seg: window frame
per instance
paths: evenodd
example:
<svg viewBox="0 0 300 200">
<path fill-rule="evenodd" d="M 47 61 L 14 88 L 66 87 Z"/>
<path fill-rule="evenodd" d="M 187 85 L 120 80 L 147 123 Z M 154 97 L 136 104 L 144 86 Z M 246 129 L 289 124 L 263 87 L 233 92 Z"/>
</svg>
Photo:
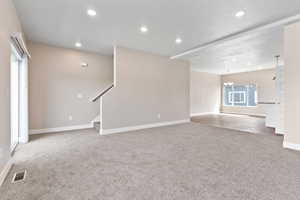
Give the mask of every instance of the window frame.
<svg viewBox="0 0 300 200">
<path fill-rule="evenodd" d="M 237 104 L 242 104 L 247 103 L 248 105 L 248 102 L 246 102 L 246 92 L 244 91 L 230 91 L 228 97 L 228 102 L 232 104 L 239 103 Z M 239 99 L 245 99 L 242 101 L 243 100 L 237 101 L 235 101 L 235 96 L 233 96 L 237 94 L 239 94 L 240 98 L 239 96 Z M 244 98 L 241 98 L 242 97 Z"/>
<path fill-rule="evenodd" d="M 250 108 L 254 108 L 258 106 L 258 104 L 257 85 L 255 84 L 241 84 L 227 83 L 223 83 L 222 92 L 222 98 L 223 106 L 226 107 L 233 107 Z M 234 96 L 230 96 L 235 93 L 244 93 L 244 98 L 246 102 L 245 103 L 248 104 L 244 106 L 238 105 L 233 105 L 236 103 L 243 103 L 243 102 L 235 102 L 229 99 Z M 253 106 L 249 105 L 248 92 L 251 85 L 255 86 L 256 90 L 255 95 L 255 104 L 257 105 Z M 232 89 L 233 90 L 229 92 L 228 98 L 228 102 L 232 103 L 230 104 L 232 105 L 226 105 L 225 100 L 225 86 L 230 86 Z M 247 89 L 247 91 L 234 91 L 234 86 L 245 86 Z"/>
</svg>

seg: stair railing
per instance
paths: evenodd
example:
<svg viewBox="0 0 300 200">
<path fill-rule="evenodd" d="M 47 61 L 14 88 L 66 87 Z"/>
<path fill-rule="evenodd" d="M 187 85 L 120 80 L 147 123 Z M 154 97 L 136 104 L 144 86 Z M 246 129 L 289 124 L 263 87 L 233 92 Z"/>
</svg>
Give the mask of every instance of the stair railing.
<svg viewBox="0 0 300 200">
<path fill-rule="evenodd" d="M 95 102 L 96 101 L 109 91 L 110 89 L 114 87 L 114 84 L 109 85 L 107 88 L 106 88 L 100 92 L 92 98 L 90 98 L 91 103 L 92 102 Z"/>
</svg>

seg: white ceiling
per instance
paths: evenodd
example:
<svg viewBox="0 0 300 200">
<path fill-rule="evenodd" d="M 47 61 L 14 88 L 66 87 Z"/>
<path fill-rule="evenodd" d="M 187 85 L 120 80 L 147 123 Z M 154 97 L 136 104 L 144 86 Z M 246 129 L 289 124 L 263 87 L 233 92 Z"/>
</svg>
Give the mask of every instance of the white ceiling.
<svg viewBox="0 0 300 200">
<path fill-rule="evenodd" d="M 274 68 L 276 65 L 276 61 L 275 56 L 279 55 L 283 56 L 283 28 L 277 28 L 264 32 L 246 36 L 217 45 L 210 48 L 204 49 L 187 57 L 190 61 L 192 69 L 196 71 L 206 72 L 220 74 L 228 74 L 249 71 L 253 71 L 271 68 Z M 281 57 L 280 64 L 282 64 L 283 60 Z"/>
<path fill-rule="evenodd" d="M 171 56 L 204 43 L 208 42 L 239 31 L 270 22 L 300 13 L 300 0 L 228 0 L 224 1 L 216 0 L 161 0 L 157 1 L 149 0 L 40 0 L 14 0 L 20 18 L 27 38 L 31 40 L 64 47 L 73 48 L 76 41 L 80 40 L 83 44 L 82 49 L 107 54 L 112 54 L 112 45 L 117 45 L 146 51 L 163 55 Z M 239 49 L 250 50 L 256 49 L 257 51 L 253 57 L 259 53 L 272 49 L 265 43 L 264 39 L 273 41 L 278 36 L 278 32 L 271 36 L 262 36 L 257 40 L 251 39 L 241 40 L 244 44 L 237 45 Z M 218 55 L 227 56 L 236 51 L 234 44 L 227 49 L 210 53 L 210 57 L 220 59 Z M 91 18 L 86 15 L 86 10 L 90 8 L 94 9 L 98 12 L 96 18 Z M 238 19 L 233 15 L 240 10 L 245 10 L 247 15 L 242 19 Z M 140 25 L 146 25 L 149 29 L 148 34 L 140 34 L 139 29 Z M 177 46 L 174 41 L 178 35 L 183 39 L 183 43 Z M 198 68 L 219 67 L 217 66 L 199 65 Z M 256 60 L 252 62 L 260 62 L 260 58 Z M 207 60 L 202 63 L 211 63 Z M 265 58 L 261 58 L 264 62 Z"/>
</svg>

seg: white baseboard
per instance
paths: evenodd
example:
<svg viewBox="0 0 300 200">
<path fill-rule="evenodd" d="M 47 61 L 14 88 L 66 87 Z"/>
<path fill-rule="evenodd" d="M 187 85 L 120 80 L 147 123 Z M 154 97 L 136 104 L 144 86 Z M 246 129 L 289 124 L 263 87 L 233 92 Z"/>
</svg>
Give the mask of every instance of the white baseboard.
<svg viewBox="0 0 300 200">
<path fill-rule="evenodd" d="M 100 117 L 101 119 L 100 115 L 98 115 L 90 122 L 92 127 L 94 127 L 94 123 L 96 122 L 100 122 Z"/>
<path fill-rule="evenodd" d="M 276 134 L 279 135 L 285 135 L 285 131 L 282 129 L 276 128 L 275 131 Z"/>
<path fill-rule="evenodd" d="M 286 148 L 294 150 L 300 151 L 300 144 L 296 144 L 287 142 L 284 141 L 283 143 L 283 147 Z"/>
<path fill-rule="evenodd" d="M 221 114 L 218 112 L 204 112 L 200 113 L 193 113 L 189 116 L 193 117 L 206 115 L 217 114 Z"/>
<path fill-rule="evenodd" d="M 221 114 L 230 115 L 236 115 L 247 116 L 251 116 L 264 117 L 265 119 L 266 115 L 264 114 L 256 114 L 246 113 L 232 112 L 221 112 Z"/>
<path fill-rule="evenodd" d="M 79 125 L 63 127 L 52 128 L 40 129 L 31 129 L 29 132 L 30 135 L 38 134 L 49 133 L 61 132 L 65 131 L 78 130 L 84 129 L 93 128 L 93 125 L 90 123 L 87 124 Z"/>
<path fill-rule="evenodd" d="M 92 123 L 96 122 L 100 122 L 100 115 L 98 115 L 90 122 Z"/>
<path fill-rule="evenodd" d="M 28 143 L 28 137 L 24 138 L 25 137 L 19 137 L 19 142 L 20 144 L 24 144 Z"/>
<path fill-rule="evenodd" d="M 178 124 L 189 123 L 190 121 L 190 119 L 184 119 L 186 120 L 172 121 L 157 123 L 150 124 L 135 126 L 125 127 L 121 128 L 111 129 L 101 129 L 100 131 L 100 135 L 107 135 L 117 133 L 127 132 L 132 131 L 145 129 L 158 127 L 174 125 Z"/>
<path fill-rule="evenodd" d="M 1 187 L 10 171 L 13 165 L 13 162 L 11 158 L 4 167 L 5 168 L 1 171 L 0 176 L 0 187 Z"/>
</svg>

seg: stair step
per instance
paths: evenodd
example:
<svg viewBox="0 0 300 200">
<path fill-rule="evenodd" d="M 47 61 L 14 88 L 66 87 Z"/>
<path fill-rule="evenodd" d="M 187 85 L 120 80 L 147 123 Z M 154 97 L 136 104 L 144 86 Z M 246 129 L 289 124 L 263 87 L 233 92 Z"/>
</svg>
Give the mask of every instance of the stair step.
<svg viewBox="0 0 300 200">
<path fill-rule="evenodd" d="M 94 127 L 99 133 L 100 129 L 100 122 L 94 122 Z"/>
</svg>

